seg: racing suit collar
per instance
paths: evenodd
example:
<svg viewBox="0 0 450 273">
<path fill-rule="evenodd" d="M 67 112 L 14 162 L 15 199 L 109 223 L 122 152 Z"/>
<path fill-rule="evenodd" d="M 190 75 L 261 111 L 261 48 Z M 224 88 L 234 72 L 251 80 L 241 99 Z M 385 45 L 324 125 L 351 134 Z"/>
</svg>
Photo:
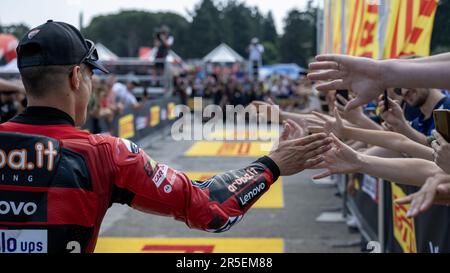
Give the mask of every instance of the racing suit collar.
<svg viewBox="0 0 450 273">
<path fill-rule="evenodd" d="M 65 112 L 53 107 L 35 106 L 31 106 L 26 108 L 24 112 L 18 115 L 11 120 L 11 122 L 27 124 L 38 125 L 68 125 L 75 126 L 75 122 L 71 116 Z"/>
</svg>

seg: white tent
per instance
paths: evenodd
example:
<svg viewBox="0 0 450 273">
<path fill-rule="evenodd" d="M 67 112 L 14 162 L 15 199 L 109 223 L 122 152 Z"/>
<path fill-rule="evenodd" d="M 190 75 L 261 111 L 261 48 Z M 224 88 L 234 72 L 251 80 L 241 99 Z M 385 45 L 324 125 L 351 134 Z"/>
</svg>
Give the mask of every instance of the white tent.
<svg viewBox="0 0 450 273">
<path fill-rule="evenodd" d="M 224 43 L 222 43 L 203 58 L 203 62 L 208 63 L 230 63 L 243 62 L 244 58 L 231 48 L 227 45 Z"/>
<path fill-rule="evenodd" d="M 96 46 L 100 61 L 112 61 L 117 60 L 120 58 L 110 50 L 107 47 L 100 43 L 97 43 Z"/>
</svg>

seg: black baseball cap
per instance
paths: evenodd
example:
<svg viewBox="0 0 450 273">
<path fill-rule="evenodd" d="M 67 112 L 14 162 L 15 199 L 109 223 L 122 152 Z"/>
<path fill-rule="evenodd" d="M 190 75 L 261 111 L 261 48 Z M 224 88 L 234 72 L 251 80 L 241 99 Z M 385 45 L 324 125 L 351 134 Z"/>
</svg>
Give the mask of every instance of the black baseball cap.
<svg viewBox="0 0 450 273">
<path fill-rule="evenodd" d="M 98 69 L 105 73 L 110 73 L 104 66 L 100 64 L 97 50 L 93 42 L 84 38 L 80 31 L 73 26 L 63 22 L 56 22 L 49 20 L 44 24 L 39 26 L 27 32 L 20 42 L 17 48 L 18 69 L 29 67 L 40 66 L 65 65 L 78 65 L 84 63 L 95 69 Z"/>
</svg>

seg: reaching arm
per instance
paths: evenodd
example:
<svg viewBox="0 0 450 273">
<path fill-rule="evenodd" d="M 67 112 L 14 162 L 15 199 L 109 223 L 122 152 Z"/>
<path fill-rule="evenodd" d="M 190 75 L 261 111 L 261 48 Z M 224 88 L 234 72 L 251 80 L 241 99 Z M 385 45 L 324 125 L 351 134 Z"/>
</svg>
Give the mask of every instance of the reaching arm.
<svg viewBox="0 0 450 273">
<path fill-rule="evenodd" d="M 111 202 L 125 204 L 144 212 L 173 217 L 177 220 L 185 222 L 188 227 L 213 232 L 224 232 L 240 221 L 245 213 L 270 187 L 278 178 L 280 174 L 279 168 L 269 157 L 263 157 L 244 168 L 224 173 L 203 181 L 190 180 L 187 175 L 153 160 L 144 151 L 140 150 L 130 142 L 118 139 L 115 160 L 117 166 L 115 183 Z"/>
<path fill-rule="evenodd" d="M 256 112 L 266 120 L 272 122 L 281 123 L 288 120 L 291 120 L 298 124 L 302 126 L 306 125 L 307 127 L 308 120 L 313 120 L 318 118 L 311 114 L 293 113 L 281 110 L 278 105 L 276 105 L 273 101 L 269 99 L 268 102 L 260 101 L 254 101 L 250 104 L 256 108 Z"/>
<path fill-rule="evenodd" d="M 315 133 L 322 132 L 329 134 L 332 133 L 340 138 L 361 141 L 368 144 L 381 147 L 401 153 L 405 153 L 415 157 L 433 161 L 433 149 L 418 143 L 401 134 L 388 131 L 370 130 L 352 127 L 344 125 L 343 121 L 339 113 L 336 108 L 335 113 L 335 118 L 328 118 L 324 115 L 316 112 L 314 114 L 323 121 L 318 122 L 316 126 L 309 127 L 308 130 Z"/>
<path fill-rule="evenodd" d="M 420 186 L 424 184 L 428 177 L 433 176 L 439 173 L 445 173 L 436 164 L 430 161 L 419 159 L 391 158 L 383 158 L 362 154 L 355 151 L 340 141 L 337 137 L 332 134 L 334 141 L 335 147 L 323 156 L 324 162 L 320 163 L 316 168 L 325 168 L 329 170 L 313 178 L 318 179 L 337 173 L 363 173 L 401 184 Z"/>
<path fill-rule="evenodd" d="M 410 124 L 406 123 L 398 127 L 392 127 L 395 131 L 409 138 L 409 139 L 422 145 L 428 145 L 427 138 L 427 137 L 419 132 L 413 128 L 412 128 Z"/>
<path fill-rule="evenodd" d="M 317 90 L 324 91 L 343 89 L 351 90 L 356 94 L 356 98 L 349 102 L 345 110 L 351 110 L 374 99 L 387 88 L 395 87 L 414 88 L 422 88 L 420 87 L 433 88 L 450 89 L 450 68 L 449 63 L 450 57 L 448 53 L 431 57 L 427 57 L 416 60 L 384 60 L 382 61 L 359 57 L 355 57 L 343 55 L 321 55 L 316 57 L 317 62 L 313 63 L 309 66 L 311 70 L 326 70 L 311 73 L 307 76 L 311 80 L 331 81 L 317 86 Z"/>
<path fill-rule="evenodd" d="M 422 159 L 406 158 L 383 158 L 365 155 L 361 155 L 360 159 L 358 172 L 367 174 L 394 182 L 407 185 L 422 186 L 428 178 L 438 173 L 444 173 L 434 162 Z"/>
<path fill-rule="evenodd" d="M 433 161 L 433 149 L 427 146 L 423 145 L 411 140 L 407 137 L 401 134 L 395 132 L 375 130 L 370 130 L 348 127 L 343 127 L 343 134 L 344 138 L 346 138 L 361 141 L 368 144 L 381 147 L 398 152 L 407 154 L 413 157 Z"/>
<path fill-rule="evenodd" d="M 357 107 L 354 109 L 346 112 L 344 107 L 348 104 L 348 100 L 339 94 L 336 97 L 337 101 L 335 101 L 335 107 L 340 115 L 346 120 L 360 128 L 366 129 L 377 130 L 384 130 L 381 126 L 375 122 L 366 115 L 365 115 L 361 106 Z"/>
<path fill-rule="evenodd" d="M 190 180 L 186 174 L 155 161 L 135 145 L 127 140 L 114 139 L 113 157 L 116 168 L 114 175 L 114 187 L 111 202 L 126 204 L 144 212 L 173 217 L 184 222 L 190 227 L 212 232 L 222 232 L 226 231 L 239 221 L 250 208 L 270 187 L 277 180 L 280 175 L 290 175 L 314 166 L 322 161 L 318 156 L 331 148 L 330 144 L 331 140 L 320 134 L 297 139 L 289 139 L 285 132 L 294 129 L 289 129 L 282 133 L 278 147 L 267 156 L 263 157 L 243 168 L 222 173 L 204 181 Z"/>
<path fill-rule="evenodd" d="M 383 73 L 383 77 L 385 82 L 385 86 L 392 87 L 417 88 L 433 88 L 450 89 L 450 83 L 448 79 L 450 76 L 450 69 L 449 65 L 450 59 L 450 54 L 446 53 L 430 57 L 426 57 L 413 60 L 389 60 L 381 61 L 381 65 Z"/>
<path fill-rule="evenodd" d="M 427 64 L 435 62 L 450 62 L 450 53 L 444 53 L 440 54 L 431 56 L 424 57 L 411 59 L 397 59 L 402 62 L 420 63 Z"/>
</svg>

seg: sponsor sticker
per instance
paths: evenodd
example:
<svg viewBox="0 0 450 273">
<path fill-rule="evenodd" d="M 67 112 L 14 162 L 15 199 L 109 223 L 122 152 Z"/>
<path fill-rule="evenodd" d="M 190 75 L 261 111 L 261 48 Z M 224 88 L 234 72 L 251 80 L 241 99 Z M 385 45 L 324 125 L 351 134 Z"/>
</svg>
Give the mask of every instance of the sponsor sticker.
<svg viewBox="0 0 450 273">
<path fill-rule="evenodd" d="M 284 207 L 284 203 L 283 182 L 281 176 L 277 182 L 273 183 L 270 187 L 252 207 L 253 208 L 267 208 L 278 209 Z M 192 180 L 192 184 L 196 187 L 201 189 L 213 187 L 216 191 L 218 188 L 214 188 L 213 184 L 220 184 L 220 180 L 219 182 L 210 178 L 220 172 L 187 172 L 186 175 Z M 224 190 L 224 192 L 229 192 L 228 190 Z"/>
<path fill-rule="evenodd" d="M 33 39 L 40 31 L 40 29 L 35 29 L 31 31 L 28 33 L 28 39 Z"/>
<path fill-rule="evenodd" d="M 147 155 L 148 161 L 144 166 L 144 170 L 148 177 L 151 178 L 153 177 L 154 171 L 157 166 L 157 162 L 148 156 Z"/>
<path fill-rule="evenodd" d="M 47 230 L 0 230 L 0 253 L 47 253 L 48 245 L 48 239 Z"/>
<path fill-rule="evenodd" d="M 233 193 L 238 191 L 245 186 L 248 182 L 253 180 L 259 173 L 252 167 L 253 168 L 246 169 L 244 174 L 238 177 L 228 186 L 228 190 Z"/>
<path fill-rule="evenodd" d="M 139 149 L 138 145 L 126 139 L 121 139 L 122 141 L 126 146 L 129 151 L 134 154 L 138 154 L 139 153 Z"/>
<path fill-rule="evenodd" d="M 263 181 L 259 183 L 257 183 L 247 188 L 240 193 L 236 195 L 236 198 L 241 208 L 245 208 L 246 207 L 257 199 L 263 194 L 267 187 L 266 183 Z"/>
<path fill-rule="evenodd" d="M 166 178 L 168 169 L 168 166 L 163 164 L 159 164 L 157 168 L 154 173 L 152 180 L 155 184 L 158 189 Z"/>
<path fill-rule="evenodd" d="M 30 192 L 8 191 L 2 190 L 0 193 L 0 221 L 5 222 L 47 222 L 47 192 Z"/>
</svg>

